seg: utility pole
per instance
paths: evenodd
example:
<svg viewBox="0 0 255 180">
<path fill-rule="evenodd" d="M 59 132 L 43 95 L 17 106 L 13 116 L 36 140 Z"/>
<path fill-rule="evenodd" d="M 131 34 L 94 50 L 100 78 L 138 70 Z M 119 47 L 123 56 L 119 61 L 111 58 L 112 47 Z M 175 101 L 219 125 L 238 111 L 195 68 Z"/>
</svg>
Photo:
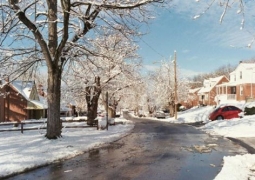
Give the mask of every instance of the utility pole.
<svg viewBox="0 0 255 180">
<path fill-rule="evenodd" d="M 109 105 L 108 94 L 108 90 L 106 93 L 106 128 L 108 131 L 108 115 Z"/>
<path fill-rule="evenodd" d="M 175 85 L 174 83 L 175 90 L 174 88 L 175 96 L 175 120 L 177 120 L 177 103 L 178 105 L 177 101 L 178 103 L 177 90 L 177 80 L 176 65 L 176 51 L 174 51 L 174 81 Z"/>
</svg>

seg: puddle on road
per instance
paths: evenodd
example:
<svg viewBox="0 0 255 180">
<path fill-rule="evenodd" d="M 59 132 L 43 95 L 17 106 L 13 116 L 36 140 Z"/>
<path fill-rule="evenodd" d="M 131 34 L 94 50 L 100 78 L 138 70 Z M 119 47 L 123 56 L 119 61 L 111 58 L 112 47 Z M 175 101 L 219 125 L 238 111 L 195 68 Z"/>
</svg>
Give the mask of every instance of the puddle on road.
<svg viewBox="0 0 255 180">
<path fill-rule="evenodd" d="M 218 146 L 217 144 L 209 144 L 207 145 L 194 145 L 190 147 L 181 147 L 181 150 L 185 150 L 190 152 L 199 153 L 209 153 L 213 151 L 213 150 L 217 150 L 214 148 Z"/>
<path fill-rule="evenodd" d="M 179 177 L 175 180 L 192 179 L 214 179 L 216 174 L 221 171 L 223 164 L 223 156 L 230 156 L 238 154 L 245 154 L 248 152 L 244 148 L 237 144 L 235 144 L 231 141 L 219 136 L 213 137 L 215 136 L 210 136 L 210 138 L 206 138 L 200 141 L 196 144 L 190 144 L 186 146 L 182 146 L 180 149 L 189 153 L 194 154 L 186 159 L 185 165 L 180 170 Z M 203 166 L 203 172 L 200 170 Z"/>
</svg>

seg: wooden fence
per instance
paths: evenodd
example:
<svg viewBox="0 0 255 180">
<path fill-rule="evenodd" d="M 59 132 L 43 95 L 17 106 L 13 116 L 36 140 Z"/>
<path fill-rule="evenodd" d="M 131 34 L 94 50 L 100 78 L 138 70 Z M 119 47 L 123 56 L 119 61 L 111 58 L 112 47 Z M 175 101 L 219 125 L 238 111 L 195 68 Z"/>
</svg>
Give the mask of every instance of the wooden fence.
<svg viewBox="0 0 255 180">
<path fill-rule="evenodd" d="M 22 134 L 25 130 L 31 130 L 46 129 L 47 123 L 47 121 L 37 121 L 25 122 L 19 121 L 17 122 L 8 122 L 0 123 L 0 127 L 5 126 L 12 126 L 12 128 L 4 128 L 0 129 L 0 132 L 13 131 L 21 131 Z M 87 128 L 96 127 L 98 131 L 99 127 L 98 124 L 98 120 L 95 120 L 95 124 L 94 122 L 93 125 L 86 125 L 68 126 L 69 125 L 63 126 L 62 124 L 62 127 L 67 128 Z M 62 123 L 67 123 L 82 122 L 86 122 L 86 119 L 81 119 L 77 120 L 62 120 L 61 119 Z M 31 127 L 25 128 L 26 124 L 27 126 L 29 124 L 41 124 L 45 126 L 37 127 Z"/>
</svg>

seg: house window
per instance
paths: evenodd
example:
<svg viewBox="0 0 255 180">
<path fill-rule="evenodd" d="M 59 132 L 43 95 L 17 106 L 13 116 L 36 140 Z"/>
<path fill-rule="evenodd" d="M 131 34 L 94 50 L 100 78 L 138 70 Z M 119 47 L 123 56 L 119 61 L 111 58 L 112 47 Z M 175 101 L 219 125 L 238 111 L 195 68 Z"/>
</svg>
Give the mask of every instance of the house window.
<svg viewBox="0 0 255 180">
<path fill-rule="evenodd" d="M 234 81 L 236 81 L 236 75 L 234 75 Z"/>
<path fill-rule="evenodd" d="M 243 95 L 243 86 L 240 86 L 240 95 Z"/>
<path fill-rule="evenodd" d="M 240 79 L 242 79 L 242 71 L 240 71 Z"/>
</svg>

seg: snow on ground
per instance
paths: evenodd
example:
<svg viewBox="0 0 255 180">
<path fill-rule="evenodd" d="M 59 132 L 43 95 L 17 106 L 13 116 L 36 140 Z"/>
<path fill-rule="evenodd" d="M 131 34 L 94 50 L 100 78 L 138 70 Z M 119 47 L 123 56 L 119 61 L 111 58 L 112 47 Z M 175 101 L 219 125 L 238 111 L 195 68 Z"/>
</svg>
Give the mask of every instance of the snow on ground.
<svg viewBox="0 0 255 180">
<path fill-rule="evenodd" d="M 64 128 L 62 133 L 63 138 L 55 140 L 47 140 L 44 136 L 45 130 L 40 129 L 36 130 L 26 131 L 22 134 L 18 131 L 12 132 L 0 132 L 0 157 L 0 177 L 2 177 L 17 172 L 21 172 L 28 168 L 44 165 L 58 160 L 72 157 L 108 142 L 114 141 L 128 133 L 135 125 L 131 122 L 121 118 L 120 118 L 115 121 L 122 121 L 125 123 L 113 126 L 109 126 L 109 130 L 96 130 L 95 126 L 94 128 Z M 240 137 L 255 137 L 255 115 L 247 116 L 230 120 L 209 121 L 208 116 L 215 108 L 211 106 L 194 108 L 178 113 L 177 119 L 171 118 L 161 119 L 149 118 L 155 120 L 160 120 L 172 123 L 182 123 L 203 122 L 207 124 L 199 128 L 199 129 L 208 133 L 237 138 Z M 249 154 L 244 155 L 228 156 L 223 158 L 224 165 L 220 173 L 216 176 L 215 180 L 248 180 L 255 180 L 255 155 Z M 84 122 L 71 123 L 73 126 L 84 125 Z M 70 126 L 70 123 L 64 123 L 64 127 L 68 125 Z M 237 104 L 238 107 L 243 107 L 243 104 Z M 66 119 L 67 122 L 70 119 Z"/>
<path fill-rule="evenodd" d="M 209 114 L 217 107 L 209 106 L 203 107 L 197 107 L 178 113 L 177 120 L 173 118 L 160 119 L 152 118 L 150 119 L 164 121 L 172 123 L 189 123 L 202 122 L 207 124 L 197 129 L 199 129 L 213 135 L 220 135 L 226 137 L 240 138 L 245 137 L 250 137 L 255 139 L 255 115 L 245 116 L 242 118 L 237 118 L 229 120 L 225 120 L 211 121 L 208 118 Z M 247 179 L 251 180 L 255 180 L 255 155 L 249 154 L 244 154 L 246 155 L 227 156 L 223 158 L 224 165 L 220 173 L 216 176 L 215 180 L 247 180 Z M 248 104 L 240 103 L 236 103 L 232 102 L 230 103 L 221 103 L 220 106 L 229 105 L 233 105 L 242 109 L 247 106 L 254 107 L 255 103 L 246 103 Z"/>
<path fill-rule="evenodd" d="M 0 178 L 11 174 L 24 171 L 25 169 L 32 168 L 48 164 L 55 161 L 62 159 L 70 158 L 83 153 L 91 149 L 104 144 L 105 143 L 114 141 L 127 134 L 134 126 L 133 122 L 120 118 L 114 120 L 119 124 L 113 126 L 109 126 L 108 130 L 97 130 L 96 127 L 88 128 L 62 128 L 62 135 L 63 137 L 56 140 L 49 140 L 44 137 L 45 133 L 45 129 L 41 129 L 42 124 L 24 125 L 31 128 L 37 126 L 39 130 L 32 130 L 24 131 L 23 135 L 20 131 L 6 132 L 0 132 Z M 74 123 L 63 123 L 64 127 L 68 125 L 77 126 L 86 125 L 86 122 L 76 122 Z M 9 127 L 4 126 L 0 126 L 2 130 Z M 15 127 L 11 127 L 11 129 L 15 129 Z M 124 122 L 122 124 L 117 122 Z"/>
<path fill-rule="evenodd" d="M 230 137 L 237 138 L 248 137 L 255 138 L 255 115 L 251 115 L 249 116 L 245 116 L 242 118 L 236 118 L 229 120 L 225 120 L 213 121 L 206 124 L 202 127 L 200 129 L 207 132 L 208 133 L 216 135 L 221 135 L 225 137 Z M 247 179 L 251 180 L 255 180 L 255 155 L 253 154 L 244 154 L 246 155 L 227 156 L 223 158 L 224 165 L 220 173 L 216 176 L 215 180 L 247 180 Z"/>
<path fill-rule="evenodd" d="M 242 118 L 235 118 L 230 120 L 226 120 L 214 121 L 206 124 L 202 127 L 199 129 L 206 131 L 207 133 L 225 136 L 226 137 L 231 137 L 235 138 L 242 137 L 255 137 L 255 115 L 250 115 L 252 116 L 245 116 Z"/>
</svg>

